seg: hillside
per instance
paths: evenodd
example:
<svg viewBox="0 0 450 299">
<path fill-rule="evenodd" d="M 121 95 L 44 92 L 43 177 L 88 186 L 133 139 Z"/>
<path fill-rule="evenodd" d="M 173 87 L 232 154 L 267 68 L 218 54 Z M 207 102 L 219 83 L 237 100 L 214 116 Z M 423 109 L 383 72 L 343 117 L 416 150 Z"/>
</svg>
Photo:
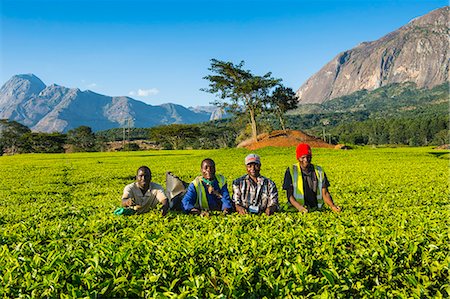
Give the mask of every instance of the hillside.
<svg viewBox="0 0 450 299">
<path fill-rule="evenodd" d="M 368 117 L 390 117 L 405 113 L 411 114 L 415 112 L 426 111 L 447 113 L 448 108 L 449 90 L 447 82 L 430 89 L 424 88 L 419 88 L 413 83 L 395 83 L 384 86 L 371 91 L 363 90 L 327 101 L 321 104 L 310 104 L 300 105 L 297 109 L 289 111 L 288 115 L 323 114 L 352 114 L 365 115 Z"/>
<path fill-rule="evenodd" d="M 125 96 L 113 97 L 98 94 L 88 90 L 82 91 L 77 88 L 68 88 L 54 84 L 47 86 L 37 77 L 33 74 L 15 75 L 0 88 L 0 119 L 7 119 L 16 121 L 30 127 L 33 131 L 46 132 L 64 132 L 82 125 L 89 126 L 95 131 L 121 127 L 150 127 L 167 124 L 178 123 L 196 123 L 208 121 L 214 112 L 193 111 L 182 106 L 170 103 L 156 106 L 146 104 Z"/>
<path fill-rule="evenodd" d="M 362 43 L 354 48 L 340 53 L 309 79 L 297 90 L 300 104 L 311 103 L 321 103 L 362 90 L 373 90 L 394 83 L 414 82 L 418 88 L 431 88 L 449 81 L 449 54 L 448 50 L 449 46 L 448 37 L 449 31 L 448 24 L 449 6 L 433 11 L 421 17 L 417 18 L 395 31 L 390 33 L 375 41 Z"/>
</svg>

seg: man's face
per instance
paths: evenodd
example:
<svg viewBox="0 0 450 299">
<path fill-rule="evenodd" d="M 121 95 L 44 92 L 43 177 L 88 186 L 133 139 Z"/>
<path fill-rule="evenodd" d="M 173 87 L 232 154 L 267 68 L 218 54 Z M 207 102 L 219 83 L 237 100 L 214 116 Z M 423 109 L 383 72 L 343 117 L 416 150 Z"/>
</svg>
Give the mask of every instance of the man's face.
<svg viewBox="0 0 450 299">
<path fill-rule="evenodd" d="M 203 162 L 201 168 L 202 175 L 205 179 L 209 180 L 213 180 L 215 178 L 215 174 L 216 170 L 215 169 L 215 164 L 211 161 L 207 160 Z"/>
<path fill-rule="evenodd" d="M 302 169 L 304 169 L 308 168 L 311 163 L 312 157 L 311 155 L 302 155 L 298 160 Z"/>
<path fill-rule="evenodd" d="M 260 175 L 261 164 L 257 163 L 250 163 L 246 165 L 247 172 L 249 176 L 254 177 L 259 177 Z"/>
<path fill-rule="evenodd" d="M 140 169 L 137 174 L 136 179 L 137 183 L 140 188 L 143 188 L 149 185 L 151 180 L 151 173 L 146 169 Z"/>
</svg>

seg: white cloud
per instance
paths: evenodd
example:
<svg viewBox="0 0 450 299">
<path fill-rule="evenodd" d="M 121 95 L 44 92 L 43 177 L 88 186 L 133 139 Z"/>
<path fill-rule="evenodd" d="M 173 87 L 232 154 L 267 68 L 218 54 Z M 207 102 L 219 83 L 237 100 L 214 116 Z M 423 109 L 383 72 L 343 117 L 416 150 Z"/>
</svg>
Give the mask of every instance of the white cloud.
<svg viewBox="0 0 450 299">
<path fill-rule="evenodd" d="M 159 93 L 159 90 L 155 88 L 150 88 L 152 89 L 139 89 L 136 91 L 130 91 L 129 94 L 131 96 L 150 97 L 149 96 L 155 95 Z"/>
<path fill-rule="evenodd" d="M 81 79 L 81 82 L 84 87 L 88 89 L 93 89 L 99 86 L 98 85 L 97 83 L 88 83 L 88 81 L 84 79 Z"/>
</svg>

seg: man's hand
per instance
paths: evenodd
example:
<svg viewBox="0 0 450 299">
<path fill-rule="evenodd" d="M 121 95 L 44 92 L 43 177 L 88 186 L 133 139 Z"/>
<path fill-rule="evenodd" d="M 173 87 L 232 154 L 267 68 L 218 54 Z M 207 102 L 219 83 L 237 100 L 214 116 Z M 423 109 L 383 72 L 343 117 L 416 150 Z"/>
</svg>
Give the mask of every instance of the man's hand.
<svg viewBox="0 0 450 299">
<path fill-rule="evenodd" d="M 273 215 L 276 210 L 276 206 L 273 206 L 266 208 L 265 212 L 267 216 L 269 216 Z"/>
<path fill-rule="evenodd" d="M 341 207 L 334 205 L 331 207 L 334 212 L 339 213 L 341 212 Z"/>
<path fill-rule="evenodd" d="M 220 194 L 218 190 L 213 190 L 211 193 L 215 195 L 217 198 L 222 199 L 222 195 Z"/>
<path fill-rule="evenodd" d="M 200 215 L 201 217 L 205 217 L 209 218 L 210 215 L 209 212 L 210 211 L 204 210 L 202 211 L 201 211 Z"/>
<path fill-rule="evenodd" d="M 133 205 L 134 204 L 133 199 L 129 198 L 130 199 L 124 199 L 126 198 L 122 199 L 122 206 L 127 207 L 129 207 Z"/>
<path fill-rule="evenodd" d="M 300 204 L 299 212 L 303 213 L 304 214 L 308 213 L 309 211 L 305 206 L 301 205 Z"/>
<path fill-rule="evenodd" d="M 200 215 L 200 210 L 196 208 L 193 208 L 190 210 L 190 214 L 196 215 Z"/>
<path fill-rule="evenodd" d="M 247 210 L 241 206 L 240 205 L 236 205 L 236 209 L 237 213 L 241 215 L 245 215 L 247 214 Z"/>
<path fill-rule="evenodd" d="M 163 207 L 161 209 L 161 214 L 162 216 L 166 216 L 168 212 L 169 208 L 169 206 L 167 205 L 163 205 Z"/>
<path fill-rule="evenodd" d="M 225 215 L 227 215 L 231 214 L 231 210 L 227 208 L 226 207 L 223 211 L 224 216 Z"/>
</svg>

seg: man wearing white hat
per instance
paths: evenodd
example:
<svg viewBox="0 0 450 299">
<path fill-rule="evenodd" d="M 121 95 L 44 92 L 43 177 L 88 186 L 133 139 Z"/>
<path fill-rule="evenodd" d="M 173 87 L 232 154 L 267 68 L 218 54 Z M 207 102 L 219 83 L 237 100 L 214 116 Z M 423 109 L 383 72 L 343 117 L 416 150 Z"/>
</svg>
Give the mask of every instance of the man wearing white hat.
<svg viewBox="0 0 450 299">
<path fill-rule="evenodd" d="M 240 214 L 255 213 L 255 214 L 266 213 L 266 215 L 271 215 L 278 210 L 278 192 L 275 183 L 271 180 L 260 175 L 261 165 L 261 161 L 259 156 L 255 154 L 248 154 L 244 161 L 246 166 L 247 174 L 233 181 L 232 187 L 233 189 L 233 201 L 236 207 L 236 211 Z"/>
</svg>

